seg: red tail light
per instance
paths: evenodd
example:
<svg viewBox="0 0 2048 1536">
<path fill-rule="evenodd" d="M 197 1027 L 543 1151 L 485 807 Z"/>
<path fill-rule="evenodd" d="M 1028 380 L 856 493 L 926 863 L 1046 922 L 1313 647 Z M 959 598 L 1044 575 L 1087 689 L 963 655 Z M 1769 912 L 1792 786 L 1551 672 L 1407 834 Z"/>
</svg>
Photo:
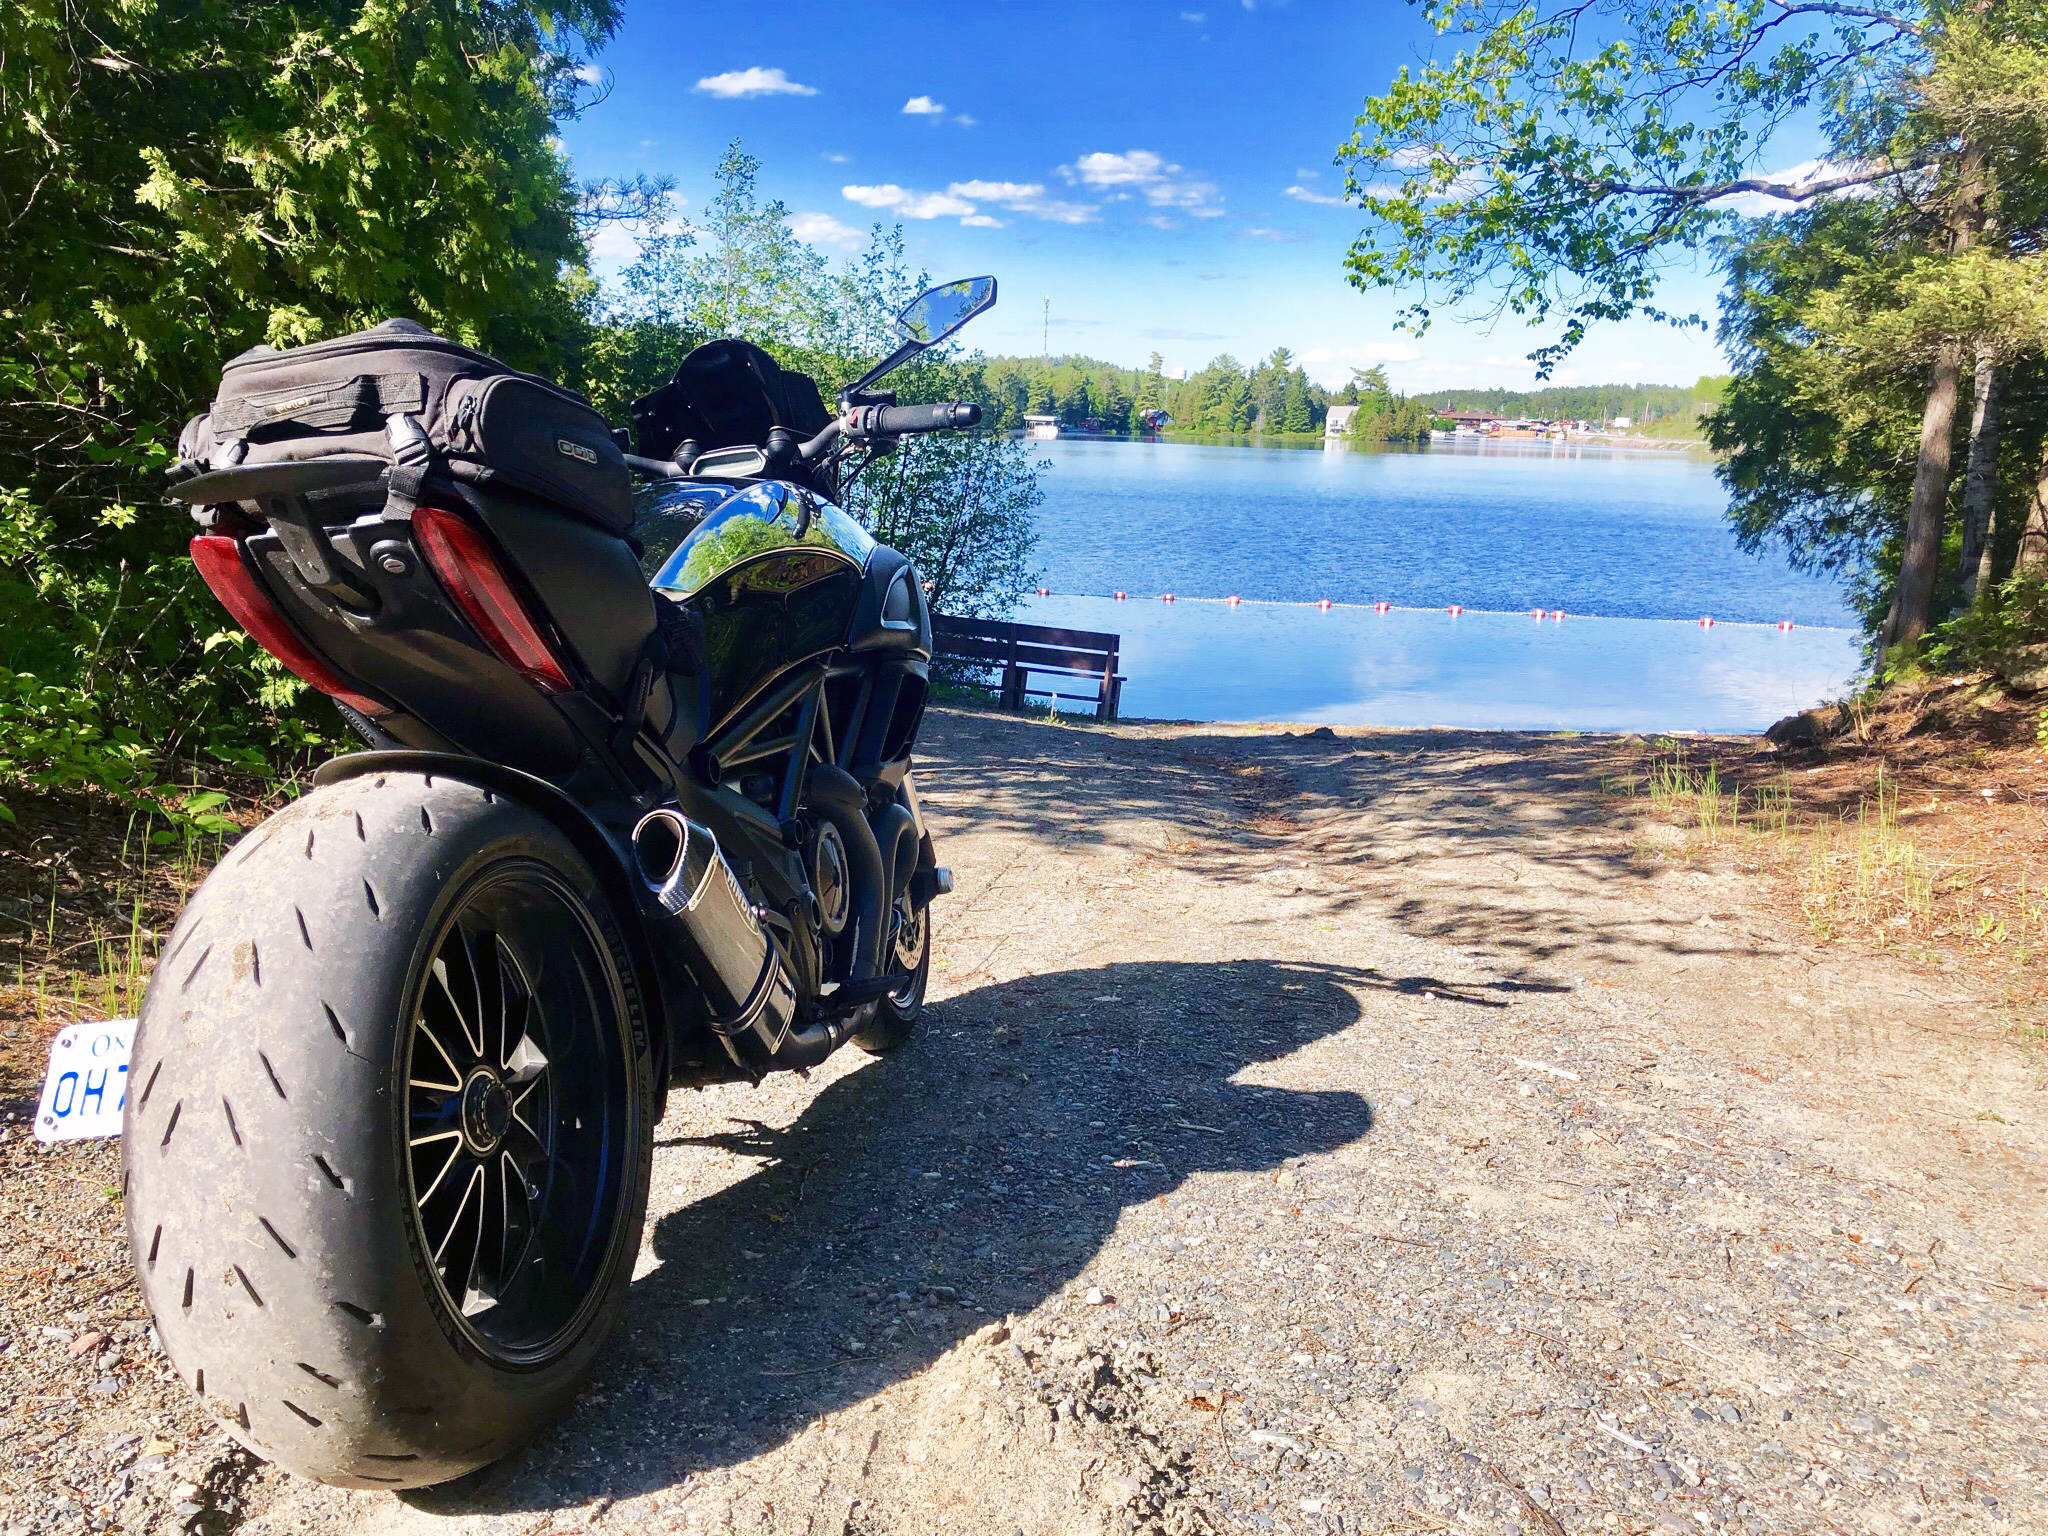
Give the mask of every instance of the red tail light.
<svg viewBox="0 0 2048 1536">
<path fill-rule="evenodd" d="M 207 585 L 233 618 L 274 657 L 303 681 L 363 714 L 378 715 L 388 713 L 391 707 L 354 691 L 303 638 L 260 585 L 233 537 L 214 534 L 194 536 L 190 545 L 193 560 Z"/>
<path fill-rule="evenodd" d="M 462 516 L 439 508 L 419 506 L 413 514 L 412 525 L 420 551 L 450 597 L 488 648 L 545 693 L 568 693 L 575 687 L 532 619 L 481 534 Z"/>
</svg>

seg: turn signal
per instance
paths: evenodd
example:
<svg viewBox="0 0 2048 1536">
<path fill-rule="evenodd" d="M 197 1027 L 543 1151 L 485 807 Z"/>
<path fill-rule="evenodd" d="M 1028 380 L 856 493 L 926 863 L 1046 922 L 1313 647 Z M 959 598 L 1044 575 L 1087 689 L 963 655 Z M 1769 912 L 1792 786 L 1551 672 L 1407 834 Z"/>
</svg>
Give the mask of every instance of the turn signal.
<svg viewBox="0 0 2048 1536">
<path fill-rule="evenodd" d="M 390 706 L 353 691 L 299 634 L 247 566 L 235 537 L 204 533 L 191 539 L 190 549 L 194 563 L 211 591 L 233 618 L 274 657 L 301 680 L 366 716 L 390 713 Z"/>
<path fill-rule="evenodd" d="M 419 550 L 449 596 L 489 650 L 544 692 L 555 694 L 571 692 L 575 686 L 535 624 L 482 535 L 463 517 L 443 509 L 420 505 L 413 513 L 412 524 Z"/>
</svg>

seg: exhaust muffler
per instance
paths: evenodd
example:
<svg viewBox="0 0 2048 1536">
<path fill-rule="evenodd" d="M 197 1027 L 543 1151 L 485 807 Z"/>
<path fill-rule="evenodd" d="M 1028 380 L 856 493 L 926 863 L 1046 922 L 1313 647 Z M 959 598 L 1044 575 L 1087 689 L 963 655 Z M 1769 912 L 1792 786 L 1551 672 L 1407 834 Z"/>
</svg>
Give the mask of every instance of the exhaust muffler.
<svg viewBox="0 0 2048 1536">
<path fill-rule="evenodd" d="M 649 892 L 687 940 L 692 972 L 705 990 L 713 1030 L 730 1040 L 749 1030 L 756 1031 L 771 1057 L 783 1048 L 796 1014 L 796 995 L 782 951 L 741 888 L 712 831 L 670 808 L 649 811 L 632 830 L 632 846 L 637 869 Z"/>
</svg>

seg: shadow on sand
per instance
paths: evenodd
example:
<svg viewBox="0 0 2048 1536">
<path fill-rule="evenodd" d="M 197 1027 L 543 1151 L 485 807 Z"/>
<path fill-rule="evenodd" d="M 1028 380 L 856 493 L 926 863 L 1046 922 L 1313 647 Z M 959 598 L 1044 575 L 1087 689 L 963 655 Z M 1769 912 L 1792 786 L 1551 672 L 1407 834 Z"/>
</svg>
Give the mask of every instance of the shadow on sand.
<svg viewBox="0 0 2048 1536">
<path fill-rule="evenodd" d="M 1412 990 L 1428 980 L 1333 967 L 1246 961 L 1226 964 L 1136 963 L 1045 975 L 979 988 L 932 1005 L 912 1046 L 832 1082 L 786 1130 L 744 1121 L 668 1143 L 712 1145 L 758 1164 L 718 1193 L 656 1219 L 651 1242 L 659 1265 L 633 1286 L 620 1332 L 600 1362 L 596 1386 L 537 1444 L 467 1482 L 412 1501 L 450 1514 L 539 1510 L 668 1488 L 697 1470 L 740 1462 L 781 1444 L 813 1421 L 919 1371 L 991 1319 L 1029 1310 L 1073 1280 L 1113 1232 L 1127 1207 L 1172 1193 L 1193 1173 L 1261 1171 L 1350 1144 L 1370 1131 L 1374 1114 L 1363 1095 L 1240 1086 L 1231 1078 L 1345 1028 L 1359 1016 L 1359 992 Z M 1486 1008 L 1496 1000 L 1447 990 L 1447 1000 Z"/>
</svg>

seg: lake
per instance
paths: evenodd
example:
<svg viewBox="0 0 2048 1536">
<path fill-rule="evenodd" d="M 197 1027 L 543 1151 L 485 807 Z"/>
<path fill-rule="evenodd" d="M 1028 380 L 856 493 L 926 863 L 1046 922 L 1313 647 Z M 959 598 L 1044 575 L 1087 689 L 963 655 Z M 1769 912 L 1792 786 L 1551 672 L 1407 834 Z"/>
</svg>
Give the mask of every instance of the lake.
<svg viewBox="0 0 2048 1536">
<path fill-rule="evenodd" d="M 1846 689 L 1860 666 L 1860 634 L 1836 584 L 1739 549 L 1725 521 L 1725 495 L 1704 455 L 1541 444 L 1475 443 L 1415 450 L 1291 449 L 1061 439 L 1029 446 L 1052 466 L 1042 477 L 1038 562 L 1052 595 L 1027 602 L 1021 620 L 1121 633 L 1127 717 L 1594 730 L 1749 732 Z M 1565 616 L 1531 620 L 1535 608 Z"/>
</svg>

